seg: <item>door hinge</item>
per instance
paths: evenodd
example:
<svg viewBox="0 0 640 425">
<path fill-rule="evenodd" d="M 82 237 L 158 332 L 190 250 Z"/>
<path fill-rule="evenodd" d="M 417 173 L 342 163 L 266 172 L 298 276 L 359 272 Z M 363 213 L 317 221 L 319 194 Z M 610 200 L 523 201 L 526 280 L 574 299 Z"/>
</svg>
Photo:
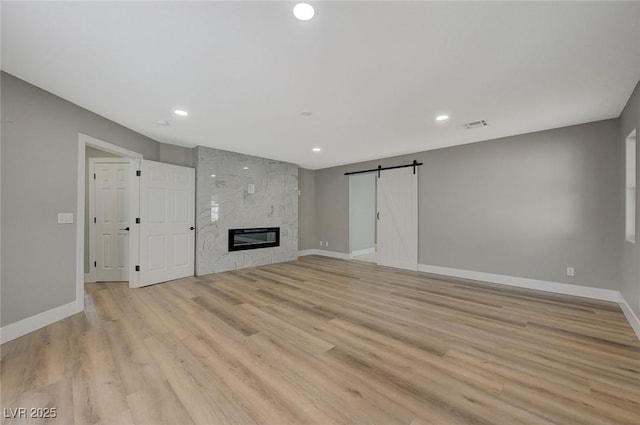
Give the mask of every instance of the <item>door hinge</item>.
<svg viewBox="0 0 640 425">
<path fill-rule="evenodd" d="M 140 266 L 138 265 L 135 266 L 135 271 L 138 272 L 140 271 Z"/>
<path fill-rule="evenodd" d="M 94 267 L 97 267 L 97 261 L 94 261 Z"/>
<path fill-rule="evenodd" d="M 95 216 L 93 219 L 94 224 L 97 223 L 96 218 Z"/>
<path fill-rule="evenodd" d="M 136 170 L 136 176 L 140 177 L 141 175 L 141 170 Z"/>
<path fill-rule="evenodd" d="M 140 222 L 140 218 L 136 218 L 135 220 L 136 224 L 140 224 L 141 220 Z"/>
</svg>

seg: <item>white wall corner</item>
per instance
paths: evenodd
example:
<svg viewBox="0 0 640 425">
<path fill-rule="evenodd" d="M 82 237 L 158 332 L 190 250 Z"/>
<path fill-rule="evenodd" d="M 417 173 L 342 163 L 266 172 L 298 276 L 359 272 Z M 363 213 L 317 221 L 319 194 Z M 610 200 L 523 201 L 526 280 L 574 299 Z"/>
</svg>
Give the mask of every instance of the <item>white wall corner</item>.
<svg viewBox="0 0 640 425">
<path fill-rule="evenodd" d="M 620 294 L 619 304 L 623 312 L 629 323 L 633 329 L 639 340 L 640 338 L 640 320 L 637 315 L 636 315 L 622 295 Z"/>
<path fill-rule="evenodd" d="M 420 264 L 418 270 L 422 272 L 488 282 L 506 285 L 563 294 L 614 302 L 619 302 L 620 298 L 620 291 L 555 282 L 487 273 L 458 269 Z"/>
<path fill-rule="evenodd" d="M 4 343 L 15 339 L 75 314 L 83 311 L 83 305 L 76 300 L 67 304 L 54 308 L 0 328 L 0 343 Z"/>
</svg>

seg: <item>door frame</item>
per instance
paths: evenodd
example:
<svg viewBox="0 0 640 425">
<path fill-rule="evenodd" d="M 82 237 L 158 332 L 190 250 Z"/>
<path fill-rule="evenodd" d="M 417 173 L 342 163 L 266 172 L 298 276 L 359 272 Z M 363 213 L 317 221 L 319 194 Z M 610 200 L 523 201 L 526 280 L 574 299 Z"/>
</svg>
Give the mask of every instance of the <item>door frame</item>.
<svg viewBox="0 0 640 425">
<path fill-rule="evenodd" d="M 86 151 L 87 146 L 96 148 L 131 160 L 132 165 L 130 175 L 133 175 L 135 171 L 140 169 L 140 161 L 144 158 L 142 154 L 129 150 L 82 133 L 78 133 L 78 147 L 76 213 L 76 302 L 80 311 L 84 310 L 84 285 L 85 279 L 84 266 L 85 220 L 84 211 L 85 207 Z M 129 242 L 129 269 L 129 287 L 137 287 L 138 278 L 134 272 L 139 259 L 139 227 L 133 225 Z M 135 217 L 139 217 L 139 183 L 133 180 L 129 192 L 130 206 L 129 214 L 131 223 L 135 223 Z"/>
<path fill-rule="evenodd" d="M 89 158 L 89 175 L 96 173 L 95 167 L 97 163 L 129 164 L 129 174 L 127 180 L 127 189 L 130 193 L 135 182 L 133 175 L 132 169 L 135 169 L 135 161 L 129 158 L 117 157 L 105 158 Z M 85 274 L 85 282 L 97 282 L 96 268 L 91 266 L 92 262 L 96 261 L 96 235 L 95 231 L 96 223 L 90 220 L 89 223 L 89 250 L 90 272 Z M 90 180 L 89 189 L 89 218 L 96 215 L 95 206 L 96 180 Z M 129 213 L 129 226 L 132 229 L 129 233 L 130 239 L 133 239 L 133 230 L 138 228 L 132 225 L 135 221 L 135 214 L 133 222 Z M 129 269 L 127 275 L 127 280 L 130 281 L 133 275 L 131 272 L 131 267 L 129 264 Z M 132 207 L 131 202 L 131 196 L 129 196 L 129 211 Z M 131 240 L 129 242 L 129 248 L 131 248 Z M 128 260 L 132 259 L 131 253 Z"/>
</svg>

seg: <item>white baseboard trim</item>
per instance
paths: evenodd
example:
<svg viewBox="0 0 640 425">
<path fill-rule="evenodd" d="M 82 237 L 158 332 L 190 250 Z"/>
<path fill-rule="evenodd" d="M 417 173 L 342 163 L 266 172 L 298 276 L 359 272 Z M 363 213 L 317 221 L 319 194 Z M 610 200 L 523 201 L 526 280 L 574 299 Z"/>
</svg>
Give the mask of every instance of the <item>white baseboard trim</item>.
<svg viewBox="0 0 640 425">
<path fill-rule="evenodd" d="M 501 284 L 563 294 L 615 302 L 620 302 L 620 291 L 599 288 L 582 286 L 570 284 L 517 277 L 480 272 L 436 266 L 426 265 L 419 264 L 418 270 L 422 272 L 462 278 Z"/>
<path fill-rule="evenodd" d="M 317 255 L 340 259 L 347 260 L 351 259 L 351 255 L 346 253 L 335 252 L 316 249 L 311 249 L 307 250 L 299 251 L 299 256 L 313 255 Z"/>
<path fill-rule="evenodd" d="M 309 249 L 305 250 L 300 250 L 298 253 L 299 258 L 301 256 L 315 255 L 315 249 Z"/>
<path fill-rule="evenodd" d="M 351 254 L 351 258 L 362 255 L 372 254 L 376 252 L 376 248 L 374 247 L 372 248 L 370 248 L 361 250 L 353 251 Z"/>
<path fill-rule="evenodd" d="M 363 250 L 355 251 L 350 254 L 324 250 L 316 249 L 299 250 L 298 255 L 299 257 L 304 256 L 313 255 L 317 255 L 346 260 L 352 259 L 356 256 L 374 253 L 376 252 L 376 248 L 371 248 Z"/>
<path fill-rule="evenodd" d="M 636 315 L 622 295 L 620 297 L 619 304 L 625 316 L 639 339 L 640 339 L 640 320 L 637 315 Z"/>
<path fill-rule="evenodd" d="M 330 251 L 322 250 L 316 250 L 316 255 L 324 256 L 332 258 L 347 260 L 351 259 L 351 255 L 347 253 L 343 253 Z"/>
<path fill-rule="evenodd" d="M 0 328 L 0 343 L 4 343 L 15 339 L 53 323 L 60 320 L 82 311 L 77 300 L 73 302 L 54 308 Z"/>
<path fill-rule="evenodd" d="M 84 282 L 87 283 L 95 283 L 96 281 L 92 274 L 90 273 L 85 273 L 84 276 Z"/>
</svg>

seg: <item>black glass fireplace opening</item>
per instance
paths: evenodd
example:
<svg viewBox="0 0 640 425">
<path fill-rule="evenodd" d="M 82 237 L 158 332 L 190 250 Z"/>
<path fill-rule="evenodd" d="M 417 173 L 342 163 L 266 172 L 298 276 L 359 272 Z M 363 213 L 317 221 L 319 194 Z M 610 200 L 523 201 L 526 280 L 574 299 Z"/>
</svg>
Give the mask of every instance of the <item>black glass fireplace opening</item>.
<svg viewBox="0 0 640 425">
<path fill-rule="evenodd" d="M 229 236 L 228 251 L 234 251 L 272 247 L 280 246 L 280 227 L 269 227 L 267 228 L 255 228 L 233 229 L 229 229 Z"/>
</svg>

